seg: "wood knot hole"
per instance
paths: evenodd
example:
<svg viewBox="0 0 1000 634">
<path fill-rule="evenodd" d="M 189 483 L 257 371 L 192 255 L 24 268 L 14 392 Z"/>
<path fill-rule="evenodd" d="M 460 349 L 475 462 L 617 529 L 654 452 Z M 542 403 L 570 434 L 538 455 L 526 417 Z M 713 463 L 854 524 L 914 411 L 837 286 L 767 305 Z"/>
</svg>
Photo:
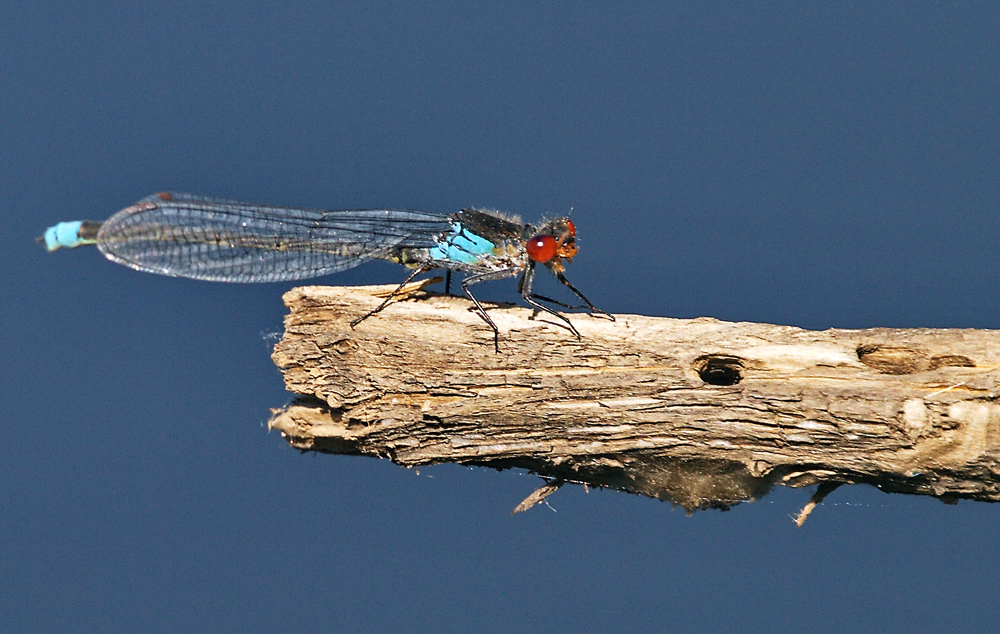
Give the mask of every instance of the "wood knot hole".
<svg viewBox="0 0 1000 634">
<path fill-rule="evenodd" d="M 889 345 L 874 343 L 865 343 L 858 346 L 856 351 L 859 359 L 862 363 L 873 369 L 886 374 L 898 375 L 909 374 L 926 370 L 930 366 L 928 356 L 925 351 L 907 346 Z"/>
<path fill-rule="evenodd" d="M 696 359 L 694 363 L 694 368 L 701 380 L 710 385 L 729 386 L 738 384 L 743 378 L 744 365 L 740 358 L 732 355 L 714 354 L 712 355 L 705 355 Z"/>
<path fill-rule="evenodd" d="M 930 360 L 930 369 L 932 370 L 944 367 L 976 367 L 976 363 L 968 357 L 963 355 L 943 354 L 934 356 Z"/>
</svg>

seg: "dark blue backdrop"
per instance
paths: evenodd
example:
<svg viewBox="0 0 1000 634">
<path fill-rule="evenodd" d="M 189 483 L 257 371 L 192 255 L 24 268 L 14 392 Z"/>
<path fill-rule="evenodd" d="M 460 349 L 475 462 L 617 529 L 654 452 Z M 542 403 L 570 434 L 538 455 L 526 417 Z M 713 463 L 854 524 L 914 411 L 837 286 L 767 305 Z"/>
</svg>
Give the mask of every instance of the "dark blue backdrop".
<svg viewBox="0 0 1000 634">
<path fill-rule="evenodd" d="M 687 517 L 665 504 L 622 494 L 563 489 L 546 505 L 512 518 L 507 513 L 539 483 L 526 475 L 445 466 L 412 472 L 372 459 L 299 455 L 265 427 L 270 410 L 288 399 L 262 335 L 281 330 L 285 285 L 225 286 L 144 275 L 110 264 L 91 249 L 47 255 L 32 240 L 54 221 L 104 217 L 152 191 L 170 189 L 274 203 L 327 207 L 402 206 L 449 212 L 471 204 L 501 208 L 532 220 L 572 209 L 582 247 L 571 277 L 599 306 L 614 312 L 775 322 L 806 327 L 1000 327 L 997 200 L 1000 195 L 1000 12 L 993 3 L 532 3 L 287 2 L 283 3 L 35 2 L 5 2 L 0 28 L 0 194 L 2 236 L 0 440 L 0 629 L 11 632 L 568 631 L 651 630 L 981 632 L 996 628 L 999 506 L 884 495 L 863 487 L 840 489 L 798 530 L 790 520 L 811 492 L 782 490 L 758 503 Z M 379 263 L 324 280 L 341 284 L 398 282 L 405 271 Z M 512 283 L 483 288 L 484 297 L 509 298 Z"/>
</svg>

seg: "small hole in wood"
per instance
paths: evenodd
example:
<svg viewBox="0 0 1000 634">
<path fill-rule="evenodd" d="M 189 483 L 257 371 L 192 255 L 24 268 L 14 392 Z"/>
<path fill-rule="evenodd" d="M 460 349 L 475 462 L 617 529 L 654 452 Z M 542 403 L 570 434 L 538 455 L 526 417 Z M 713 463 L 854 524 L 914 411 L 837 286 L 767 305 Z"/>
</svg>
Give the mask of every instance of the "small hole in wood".
<svg viewBox="0 0 1000 634">
<path fill-rule="evenodd" d="M 943 367 L 975 367 L 976 365 L 974 361 L 968 357 L 961 355 L 943 354 L 945 355 L 937 355 L 931 358 L 930 363 L 930 369 L 934 370 Z"/>
<path fill-rule="evenodd" d="M 700 378 L 706 383 L 711 385 L 726 386 L 736 385 L 742 380 L 744 367 L 741 359 L 734 356 L 717 354 L 702 356 L 695 360 L 694 367 Z"/>
<path fill-rule="evenodd" d="M 929 365 L 927 355 L 923 350 L 913 347 L 872 343 L 865 343 L 858 346 L 856 350 L 859 360 L 870 368 L 886 374 L 898 375 L 915 373 L 928 369 Z"/>
</svg>

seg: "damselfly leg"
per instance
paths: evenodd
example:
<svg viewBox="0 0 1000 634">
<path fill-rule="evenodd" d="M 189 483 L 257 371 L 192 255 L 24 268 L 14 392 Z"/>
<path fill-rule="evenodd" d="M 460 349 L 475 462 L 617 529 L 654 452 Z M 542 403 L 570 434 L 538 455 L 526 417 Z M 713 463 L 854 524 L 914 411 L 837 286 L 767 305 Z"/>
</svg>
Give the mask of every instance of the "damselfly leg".
<svg viewBox="0 0 1000 634">
<path fill-rule="evenodd" d="M 400 293 L 402 289 L 418 275 L 429 269 L 417 268 L 400 284 L 387 296 L 379 306 L 360 317 L 355 319 L 350 322 L 350 326 L 353 328 L 366 319 L 380 312 Z"/>
</svg>

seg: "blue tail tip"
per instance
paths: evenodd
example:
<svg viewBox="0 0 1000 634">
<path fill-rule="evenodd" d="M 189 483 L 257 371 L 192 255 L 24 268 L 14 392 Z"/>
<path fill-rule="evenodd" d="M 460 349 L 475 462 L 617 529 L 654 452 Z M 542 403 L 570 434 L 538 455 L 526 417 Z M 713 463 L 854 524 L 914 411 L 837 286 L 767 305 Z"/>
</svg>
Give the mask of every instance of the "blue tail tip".
<svg viewBox="0 0 1000 634">
<path fill-rule="evenodd" d="M 80 238 L 80 229 L 82 225 L 82 221 L 74 221 L 70 222 L 61 222 L 47 229 L 43 237 L 45 245 L 48 251 L 54 251 L 60 248 L 72 248 L 89 243 Z"/>
</svg>

